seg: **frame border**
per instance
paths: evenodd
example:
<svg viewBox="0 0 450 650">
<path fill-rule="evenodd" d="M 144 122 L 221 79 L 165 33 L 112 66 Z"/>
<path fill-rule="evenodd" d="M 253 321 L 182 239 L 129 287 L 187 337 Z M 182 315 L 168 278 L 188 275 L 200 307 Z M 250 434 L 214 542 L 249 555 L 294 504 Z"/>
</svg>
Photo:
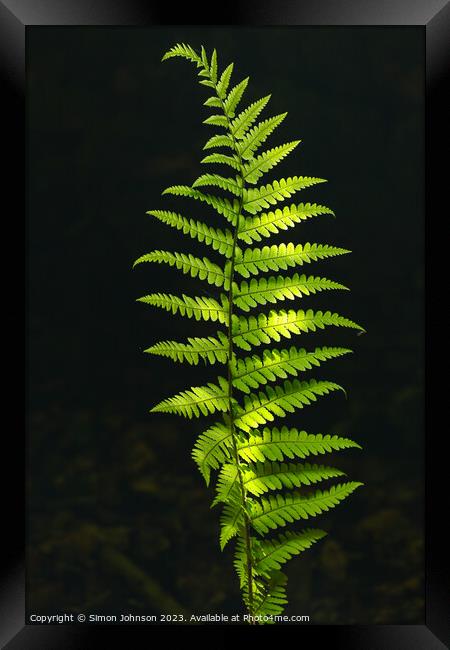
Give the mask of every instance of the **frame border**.
<svg viewBox="0 0 450 650">
<path fill-rule="evenodd" d="M 274 25 L 309 26 L 319 25 L 422 26 L 425 32 L 426 50 L 426 160 L 426 215 L 429 219 L 444 207 L 444 191 L 449 182 L 439 161 L 449 152 L 445 132 L 448 104 L 445 100 L 450 64 L 450 2 L 446 0 L 393 0 L 377 3 L 372 0 L 316 0 L 310 3 L 299 0 L 242 0 L 233 6 L 233 12 L 223 11 L 221 25 L 266 26 Z M 27 26 L 63 25 L 158 26 L 175 24 L 170 20 L 170 6 L 162 7 L 156 3 L 117 1 L 113 3 L 63 0 L 0 0 L 0 83 L 8 128 L 4 154 L 8 167 L 4 194 L 17 211 L 17 198 L 26 212 L 24 165 L 26 161 L 25 132 L 25 45 Z M 447 586 L 450 582 L 450 574 L 442 520 L 437 513 L 449 511 L 440 479 L 446 472 L 444 455 L 439 453 L 437 443 L 431 439 L 431 405 L 429 390 L 426 390 L 425 471 L 426 526 L 425 531 L 425 625 L 353 626 L 303 626 L 302 643 L 322 643 L 349 650 L 442 650 L 450 640 Z M 0 585 L 0 645 L 9 650 L 43 648 L 47 650 L 96 648 L 109 637 L 117 641 L 117 635 L 147 633 L 146 626 L 113 626 L 53 625 L 41 626 L 25 624 L 25 525 L 24 518 L 25 494 L 23 478 L 25 439 L 13 434 L 8 443 L 8 462 L 12 479 L 7 485 L 11 500 L 4 499 L 5 551 L 2 557 L 2 579 Z M 9 283 L 4 283 L 8 307 L 7 340 L 19 337 L 18 315 L 21 311 L 18 294 Z M 430 317 L 430 303 L 426 299 L 425 377 L 429 378 L 433 336 L 440 333 Z M 18 346 L 6 345 L 6 377 L 14 376 L 17 369 L 16 351 L 24 346 L 19 339 Z M 8 244 L 11 234 L 20 247 L 20 224 L 16 218 L 8 223 Z M 195 7 L 189 6 L 187 25 L 204 24 L 204 16 L 200 10 L 197 24 Z M 8 408 L 4 430 L 17 431 L 17 418 Z M 430 254 L 426 255 L 425 287 L 430 288 Z M 2 255 L 5 278 L 11 277 L 11 267 Z M 429 229 L 425 226 L 425 248 L 427 253 L 431 242 Z"/>
</svg>

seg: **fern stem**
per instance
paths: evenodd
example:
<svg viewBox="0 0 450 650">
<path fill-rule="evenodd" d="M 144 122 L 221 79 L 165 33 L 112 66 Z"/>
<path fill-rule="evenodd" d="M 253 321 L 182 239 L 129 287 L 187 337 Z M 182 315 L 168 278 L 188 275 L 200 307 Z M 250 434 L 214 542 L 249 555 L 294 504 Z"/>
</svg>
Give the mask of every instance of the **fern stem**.
<svg viewBox="0 0 450 650">
<path fill-rule="evenodd" d="M 228 387 L 229 409 L 230 428 L 232 436 L 233 449 L 238 473 L 242 502 L 244 513 L 244 536 L 246 551 L 247 577 L 248 585 L 248 608 L 250 616 L 250 623 L 253 624 L 253 592 L 252 569 L 252 561 L 249 517 L 246 508 L 246 491 L 243 479 L 236 439 L 236 431 L 234 426 L 232 373 L 231 364 L 233 356 L 232 322 L 233 310 L 233 285 L 235 252 L 237 236 L 239 229 L 239 219 L 242 206 L 242 189 L 241 191 L 238 215 L 233 241 L 233 246 L 230 267 L 230 285 L 228 295 L 228 341 L 229 345 L 228 352 Z"/>
<path fill-rule="evenodd" d="M 217 91 L 217 85 L 214 84 L 217 97 L 220 101 L 224 115 L 227 121 L 227 128 L 233 143 L 233 148 L 239 160 L 240 191 L 238 199 L 238 209 L 233 237 L 232 252 L 230 260 L 230 267 L 228 298 L 228 381 L 229 421 L 233 447 L 233 451 L 237 468 L 244 515 L 244 537 L 246 553 L 246 560 L 248 591 L 248 609 L 250 617 L 250 624 L 255 624 L 253 617 L 253 567 L 251 547 L 251 538 L 250 521 L 246 507 L 247 503 L 246 492 L 238 450 L 235 425 L 234 425 L 232 372 L 233 346 L 232 326 L 233 308 L 233 286 L 236 248 L 243 202 L 243 197 L 245 180 L 243 174 L 243 162 L 231 127 L 231 123 L 222 99 Z"/>
</svg>

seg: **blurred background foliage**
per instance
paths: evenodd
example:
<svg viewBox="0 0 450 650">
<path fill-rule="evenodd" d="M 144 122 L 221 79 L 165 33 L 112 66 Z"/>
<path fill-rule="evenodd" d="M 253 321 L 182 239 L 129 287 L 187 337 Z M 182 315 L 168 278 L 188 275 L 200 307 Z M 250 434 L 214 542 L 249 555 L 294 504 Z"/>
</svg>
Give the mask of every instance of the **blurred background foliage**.
<svg viewBox="0 0 450 650">
<path fill-rule="evenodd" d="M 315 376 L 343 383 L 349 399 L 333 395 L 285 422 L 310 431 L 346 435 L 364 446 L 329 459 L 365 486 L 335 510 L 313 522 L 331 534 L 289 565 L 289 614 L 309 614 L 313 623 L 384 624 L 423 623 L 423 195 L 424 103 L 423 30 L 414 28 L 36 28 L 28 31 L 29 344 L 28 555 L 28 611 L 51 614 L 60 611 L 104 613 L 242 612 L 230 547 L 221 555 L 218 545 L 218 510 L 209 511 L 213 490 L 206 488 L 190 457 L 194 439 L 207 423 L 147 412 L 154 403 L 179 390 L 215 377 L 217 368 L 182 366 L 141 354 L 143 349 L 161 338 L 179 339 L 215 330 L 133 302 L 148 291 L 179 291 L 181 281 L 187 293 L 197 283 L 171 269 L 145 265 L 131 272 L 133 259 L 154 248 L 204 253 L 205 249 L 145 215 L 147 209 L 164 208 L 215 221 L 214 213 L 193 203 L 159 195 L 168 184 L 190 184 L 202 171 L 202 146 L 214 129 L 204 126 L 206 90 L 196 83 L 195 70 L 183 61 L 160 64 L 162 53 L 177 41 L 218 49 L 221 65 L 235 60 L 235 80 L 251 75 L 246 103 L 272 92 L 269 115 L 288 110 L 288 117 L 270 140 L 271 146 L 301 137 L 301 146 L 267 178 L 300 174 L 324 177 L 330 182 L 302 192 L 301 200 L 328 204 L 338 218 L 320 217 L 272 240 L 329 243 L 352 249 L 353 254 L 303 269 L 347 283 L 352 292 L 303 299 L 301 306 L 334 309 L 364 325 L 368 333 L 360 337 L 339 330 L 309 335 L 300 345 L 349 345 L 356 354 L 325 365 Z"/>
</svg>

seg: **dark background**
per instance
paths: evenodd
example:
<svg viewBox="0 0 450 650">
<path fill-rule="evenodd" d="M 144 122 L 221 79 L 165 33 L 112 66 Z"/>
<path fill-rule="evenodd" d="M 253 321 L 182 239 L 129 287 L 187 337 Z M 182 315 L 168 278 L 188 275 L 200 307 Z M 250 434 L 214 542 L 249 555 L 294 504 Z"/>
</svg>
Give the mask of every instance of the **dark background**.
<svg viewBox="0 0 450 650">
<path fill-rule="evenodd" d="M 142 354 L 142 350 L 161 338 L 179 339 L 216 330 L 133 302 L 136 297 L 154 291 L 202 293 L 200 284 L 172 269 L 148 264 L 131 271 L 133 259 L 154 248 L 215 254 L 144 214 L 147 209 L 164 208 L 215 222 L 217 216 L 205 206 L 159 194 L 168 184 L 191 184 L 207 167 L 199 164 L 204 142 L 216 130 L 201 123 L 211 112 L 201 105 L 209 93 L 196 83 L 195 67 L 181 60 L 159 63 L 163 53 L 177 41 L 218 49 L 220 67 L 235 61 L 234 83 L 250 74 L 250 85 L 241 106 L 272 92 L 264 117 L 286 111 L 290 114 L 268 141 L 267 147 L 302 138 L 300 146 L 261 182 L 296 174 L 325 177 L 329 182 L 301 192 L 298 200 L 325 203 L 334 209 L 338 218 L 319 217 L 269 241 L 324 242 L 350 248 L 353 254 L 303 267 L 302 272 L 330 277 L 350 286 L 353 291 L 303 299 L 300 306 L 334 310 L 361 323 L 368 330 L 365 336 L 330 328 L 301 341 L 301 345 L 349 345 L 356 354 L 324 365 L 314 376 L 343 383 L 349 397 L 332 396 L 286 421 L 312 432 L 335 433 L 356 439 L 365 449 L 344 451 L 329 460 L 366 485 L 335 510 L 310 523 L 327 529 L 331 534 L 288 566 L 289 614 L 309 614 L 313 623 L 423 623 L 423 312 L 423 31 L 419 28 L 33 28 L 28 31 L 29 370 L 28 612 L 168 613 L 177 609 L 197 613 L 242 611 L 230 547 L 223 555 L 218 548 L 218 510 L 209 511 L 213 490 L 206 488 L 189 455 L 196 436 L 208 423 L 147 412 L 154 403 L 182 389 L 215 378 L 223 369 L 185 366 Z"/>
</svg>

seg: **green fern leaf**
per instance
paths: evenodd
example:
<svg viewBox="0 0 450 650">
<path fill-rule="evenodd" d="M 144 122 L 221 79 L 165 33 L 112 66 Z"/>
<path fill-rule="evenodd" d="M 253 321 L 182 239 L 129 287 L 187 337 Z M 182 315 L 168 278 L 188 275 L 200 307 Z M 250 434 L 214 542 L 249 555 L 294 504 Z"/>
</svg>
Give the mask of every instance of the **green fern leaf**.
<svg viewBox="0 0 450 650">
<path fill-rule="evenodd" d="M 154 216 L 162 222 L 183 232 L 183 234 L 187 234 L 192 238 L 211 246 L 215 250 L 227 257 L 231 257 L 233 245 L 233 235 L 229 230 L 221 231 L 223 230 L 213 228 L 202 222 L 184 217 L 174 212 L 158 210 L 148 211 L 147 214 Z"/>
<path fill-rule="evenodd" d="M 213 148 L 222 147 L 226 147 L 234 149 L 234 143 L 231 137 L 224 135 L 214 135 L 207 141 L 203 148 L 205 150 Z"/>
<path fill-rule="evenodd" d="M 204 103 L 205 106 L 216 108 L 220 108 L 222 107 L 222 103 L 220 99 L 215 96 L 210 96 Z"/>
<path fill-rule="evenodd" d="M 244 483 L 246 490 L 255 496 L 259 496 L 270 490 L 275 490 L 298 487 L 302 485 L 309 485 L 327 479 L 345 475 L 345 473 L 335 468 L 322 465 L 299 464 L 288 464 L 282 463 L 280 464 L 276 463 L 269 463 L 257 464 L 254 469 L 244 469 Z"/>
<path fill-rule="evenodd" d="M 209 297 L 190 297 L 183 294 L 182 298 L 171 294 L 157 293 L 144 296 L 136 300 L 140 302 L 165 309 L 172 312 L 174 314 L 179 313 L 190 318 L 194 318 L 198 321 L 202 319 L 206 321 L 218 321 L 226 324 L 228 319 L 228 311 L 218 302 L 214 299 Z"/>
<path fill-rule="evenodd" d="M 178 253 L 174 253 L 167 251 L 154 251 L 140 257 L 135 261 L 134 266 L 141 263 L 147 262 L 166 263 L 181 270 L 186 274 L 190 274 L 193 277 L 197 277 L 201 280 L 207 280 L 208 283 L 219 287 L 223 286 L 227 286 L 228 277 L 223 269 L 205 257 L 201 259 L 195 257 L 191 254 Z"/>
<path fill-rule="evenodd" d="M 236 170 L 240 170 L 240 166 L 239 159 L 235 156 L 231 157 L 223 154 L 215 153 L 207 156 L 202 159 L 200 163 L 224 164 L 227 165 Z"/>
<path fill-rule="evenodd" d="M 202 414 L 207 415 L 216 411 L 226 411 L 229 405 L 228 386 L 227 380 L 222 377 L 218 377 L 219 385 L 208 383 L 206 386 L 194 387 L 175 396 L 164 400 L 151 409 L 151 412 L 166 412 L 178 414 L 190 418 L 194 416 L 198 417 Z"/>
<path fill-rule="evenodd" d="M 243 524 L 244 517 L 244 513 L 242 505 L 238 499 L 236 494 L 233 499 L 232 495 L 225 506 L 224 506 L 221 519 L 220 547 L 222 551 L 226 545 L 239 531 Z"/>
<path fill-rule="evenodd" d="M 224 102 L 224 112 L 229 118 L 233 118 L 235 111 L 237 107 L 240 102 L 244 92 L 248 84 L 249 77 L 247 77 L 234 87 L 229 93 Z"/>
<path fill-rule="evenodd" d="M 247 160 L 251 159 L 254 153 L 259 147 L 272 133 L 281 123 L 286 117 L 287 113 L 283 113 L 267 119 L 252 128 L 243 139 L 238 142 L 237 149 L 242 159 Z"/>
<path fill-rule="evenodd" d="M 275 303 L 278 301 L 288 299 L 292 300 L 298 297 L 325 290 L 348 290 L 348 287 L 336 282 L 323 278 L 296 274 L 291 277 L 280 276 L 276 277 L 262 278 L 258 280 L 253 279 L 248 283 L 244 280 L 240 285 L 234 284 L 234 288 L 235 304 L 241 309 L 248 312 L 252 308 L 269 303 Z"/>
<path fill-rule="evenodd" d="M 215 186 L 225 190 L 237 196 L 240 194 L 240 189 L 238 185 L 234 179 L 230 178 L 226 178 L 217 174 L 203 174 L 193 183 L 192 187 L 203 186 Z"/>
<path fill-rule="evenodd" d="M 233 70 L 234 66 L 233 62 L 226 67 L 221 76 L 217 85 L 216 89 L 218 98 L 222 99 L 224 99 L 228 88 L 231 77 Z"/>
<path fill-rule="evenodd" d="M 285 426 L 280 429 L 275 428 L 271 429 L 265 427 L 262 433 L 255 432 L 249 435 L 248 440 L 238 443 L 239 456 L 247 462 L 281 461 L 285 459 L 304 458 L 310 455 L 319 455 L 350 448 L 362 449 L 357 443 L 349 439 L 334 435 L 310 434 L 304 431 L 299 431 L 295 428 L 289 429 Z"/>
<path fill-rule="evenodd" d="M 332 246 L 319 244 L 312 244 L 306 243 L 305 245 L 289 243 L 252 249 L 249 248 L 242 251 L 238 249 L 235 256 L 235 271 L 242 276 L 247 278 L 251 275 L 256 275 L 261 272 L 286 270 L 290 267 L 294 267 L 298 265 L 349 253 L 349 250 Z"/>
<path fill-rule="evenodd" d="M 238 213 L 238 202 L 235 200 L 232 205 L 228 199 L 219 197 L 212 195 L 203 193 L 188 186 L 172 186 L 164 190 L 163 194 L 169 193 L 174 195 L 186 197 L 205 202 L 216 210 L 220 214 L 224 216 L 228 221 L 234 225 L 236 224 Z"/>
<path fill-rule="evenodd" d="M 228 128 L 228 120 L 226 116 L 220 115 L 212 115 L 203 121 L 204 125 L 205 124 L 227 128 Z"/>
<path fill-rule="evenodd" d="M 260 496 L 270 490 L 299 487 L 303 485 L 309 485 L 327 479 L 345 475 L 345 473 L 335 468 L 322 465 L 274 463 L 265 462 L 242 468 L 242 479 L 246 492 L 256 496 Z M 218 477 L 216 489 L 217 495 L 213 503 L 227 502 L 232 491 L 238 487 L 239 473 L 236 464 L 224 464 Z"/>
<path fill-rule="evenodd" d="M 231 132 L 236 139 L 242 139 L 248 129 L 253 123 L 267 104 L 270 99 L 271 95 L 268 95 L 253 103 L 244 110 L 231 122 L 230 129 Z"/>
<path fill-rule="evenodd" d="M 298 533 L 293 532 L 282 534 L 275 538 L 270 540 L 263 540 L 260 544 L 260 557 L 257 562 L 255 568 L 259 574 L 270 574 L 271 571 L 280 569 L 282 565 L 296 555 L 311 547 L 315 543 L 327 535 L 325 531 L 318 529 L 306 529 Z"/>
<path fill-rule="evenodd" d="M 301 140 L 296 140 L 273 148 L 262 153 L 255 158 L 250 158 L 243 168 L 243 177 L 246 183 L 256 183 L 263 174 L 269 171 L 288 155 L 300 144 Z"/>
<path fill-rule="evenodd" d="M 275 623 L 270 617 L 278 616 L 282 613 L 287 602 L 286 591 L 287 576 L 280 571 L 272 573 L 269 581 L 265 589 L 260 590 L 256 595 L 254 601 L 254 617 L 268 618 L 267 623 Z M 247 601 L 248 603 L 248 594 Z"/>
<path fill-rule="evenodd" d="M 204 79 L 199 82 L 202 85 L 204 85 L 211 88 L 214 88 L 214 86 L 213 82 L 209 79 Z"/>
<path fill-rule="evenodd" d="M 209 69 L 209 64 L 207 56 L 206 51 L 203 45 L 201 47 L 201 57 L 205 73 L 205 76 L 210 76 Z"/>
<path fill-rule="evenodd" d="M 243 399 L 245 404 L 238 412 L 238 416 L 235 420 L 235 425 L 246 432 L 261 425 L 274 420 L 276 416 L 284 417 L 289 413 L 293 413 L 298 408 L 302 408 L 317 400 L 317 396 L 323 396 L 334 390 L 345 390 L 335 382 L 311 380 L 302 382 L 295 380 L 291 381 L 286 380 L 283 386 L 277 385 L 273 388 L 267 385 L 265 392 L 261 391 L 257 394 L 251 394 Z"/>
<path fill-rule="evenodd" d="M 254 356 L 235 360 L 232 366 L 233 386 L 249 394 L 251 388 L 256 389 L 261 385 L 265 385 L 269 381 L 275 381 L 279 378 L 285 379 L 290 375 L 296 376 L 300 372 L 309 370 L 327 360 L 339 357 L 352 352 L 349 348 L 332 348 L 328 347 L 316 348 L 314 352 L 309 352 L 304 349 L 298 349 L 293 346 L 289 349 L 277 350 L 264 350 L 262 357 Z"/>
<path fill-rule="evenodd" d="M 163 191 L 163 195 L 186 197 L 208 205 L 233 226 L 229 229 L 218 228 L 167 210 L 148 211 L 159 221 L 209 246 L 226 258 L 223 267 L 205 257 L 157 249 L 139 257 L 134 266 L 148 261 L 172 266 L 219 289 L 214 295 L 194 296 L 157 292 L 141 297 L 137 301 L 200 321 L 218 321 L 227 329 L 205 337 L 189 337 L 184 341 L 159 341 L 144 352 L 193 365 L 223 363 L 228 371 L 215 382 L 193 387 L 161 401 L 151 411 L 175 413 L 190 418 L 220 412 L 223 417 L 198 436 L 191 455 L 207 485 L 212 471 L 218 471 L 214 504 L 222 503 L 219 540 L 222 550 L 232 538 L 236 538 L 234 563 L 251 622 L 272 623 L 287 604 L 286 587 L 287 577 L 281 570 L 284 564 L 323 537 L 325 531 L 308 529 L 265 538 L 266 533 L 288 523 L 315 516 L 334 507 L 363 483 L 352 482 L 337 484 L 326 490 L 303 494 L 304 487 L 345 475 L 342 471 L 327 464 L 291 461 L 359 446 L 355 441 L 334 435 L 310 434 L 296 429 L 259 427 L 308 405 L 332 391 L 344 390 L 332 381 L 298 381 L 296 375 L 351 352 L 348 348 L 334 347 L 264 349 L 261 355 L 241 356 L 239 351 L 331 326 L 352 328 L 364 332 L 361 326 L 337 313 L 307 310 L 275 310 L 246 317 L 236 313 L 286 300 L 295 300 L 323 290 L 347 290 L 346 286 L 324 277 L 295 273 L 290 277 L 272 274 L 308 263 L 348 253 L 347 249 L 324 244 L 284 244 L 242 249 L 242 244 L 250 246 L 310 218 L 334 212 L 325 206 L 310 202 L 270 208 L 301 190 L 324 182 L 324 178 L 297 176 L 285 178 L 257 187 L 258 180 L 298 147 L 299 139 L 259 151 L 288 113 L 283 113 L 258 121 L 270 98 L 270 94 L 248 105 L 235 116 L 248 84 L 248 76 L 231 88 L 232 62 L 219 73 L 215 48 L 210 57 L 202 44 L 198 50 L 185 43 L 177 43 L 164 54 L 163 60 L 179 57 L 195 64 L 199 84 L 209 90 L 204 105 L 214 110 L 203 124 L 222 129 L 207 140 L 204 149 L 228 148 L 226 154 L 214 151 L 203 158 L 201 164 L 223 165 L 232 170 L 231 177 L 214 172 L 202 174 L 190 185 L 172 185 Z M 271 277 L 252 278 L 270 270 Z M 206 194 L 196 188 L 211 187 Z M 220 195 L 224 192 L 232 194 L 228 199 Z M 279 493 L 285 489 L 299 492 Z"/>
<path fill-rule="evenodd" d="M 265 237 L 269 237 L 273 234 L 277 234 L 282 231 L 294 226 L 302 221 L 319 215 L 328 214 L 334 215 L 332 210 L 326 206 L 308 203 L 301 203 L 297 205 L 285 206 L 283 210 L 279 209 L 252 217 L 248 217 L 244 219 L 240 226 L 238 237 L 250 245 L 254 241 L 260 241 Z"/>
<path fill-rule="evenodd" d="M 240 537 L 237 538 L 233 563 L 236 570 L 239 580 L 241 589 L 246 585 L 248 581 L 247 564 L 247 548 L 244 540 Z M 255 550 L 256 542 L 255 538 L 252 538 L 252 543 L 253 551 Z M 256 577 L 256 574 L 252 565 L 251 572 L 253 577 Z"/>
<path fill-rule="evenodd" d="M 317 490 L 314 494 L 306 496 L 298 494 L 278 494 L 260 500 L 250 502 L 250 517 L 253 526 L 258 533 L 265 534 L 271 530 L 295 521 L 299 519 L 307 519 L 318 515 L 333 508 L 363 484 L 359 482 L 349 482 L 342 484 L 334 485 L 328 490 Z"/>
<path fill-rule="evenodd" d="M 186 59 L 192 62 L 197 64 L 198 67 L 202 66 L 203 64 L 201 59 L 192 47 L 183 43 L 174 45 L 168 52 L 167 51 L 164 55 L 161 60 L 164 61 L 170 58 L 175 57 L 181 57 Z"/>
<path fill-rule="evenodd" d="M 280 341 L 282 337 L 291 338 L 291 334 L 299 334 L 319 329 L 323 329 L 327 326 L 345 327 L 365 331 L 362 327 L 350 320 L 335 313 L 309 310 L 305 311 L 301 310 L 297 311 L 292 310 L 286 311 L 282 310 L 278 312 L 271 310 L 268 315 L 264 314 L 247 317 L 233 315 L 233 342 L 239 347 L 245 350 L 250 350 L 252 345 L 257 346 L 270 343 L 271 340 Z"/>
<path fill-rule="evenodd" d="M 207 485 L 209 484 L 211 470 L 216 470 L 231 458 L 232 448 L 232 433 L 230 428 L 219 422 L 215 424 L 199 436 L 192 452 L 192 456 L 197 465 L 200 472 L 204 478 Z"/>
<path fill-rule="evenodd" d="M 227 363 L 227 357 L 228 343 L 224 333 L 218 332 L 218 339 L 212 337 L 202 338 L 196 337 L 187 339 L 188 343 L 169 341 L 159 342 L 152 346 L 144 350 L 144 352 L 169 358 L 175 361 L 181 362 L 186 361 L 192 365 L 197 365 L 200 359 L 207 361 L 212 364 L 216 362 L 223 363 Z"/>
<path fill-rule="evenodd" d="M 254 214 L 278 202 L 290 197 L 298 191 L 316 184 L 326 182 L 325 179 L 310 177 L 299 177 L 296 176 L 285 179 L 281 179 L 265 186 L 244 190 L 244 196 L 243 209 L 250 213 Z"/>
<path fill-rule="evenodd" d="M 211 506 L 212 507 L 219 503 L 227 503 L 229 500 L 231 495 L 238 490 L 239 468 L 233 463 L 223 464 L 217 480 L 216 490 L 217 494 Z"/>
<path fill-rule="evenodd" d="M 218 72 L 217 63 L 217 53 L 216 49 L 214 49 L 211 57 L 210 72 L 211 81 L 215 84 L 217 81 L 217 70 Z"/>
</svg>

